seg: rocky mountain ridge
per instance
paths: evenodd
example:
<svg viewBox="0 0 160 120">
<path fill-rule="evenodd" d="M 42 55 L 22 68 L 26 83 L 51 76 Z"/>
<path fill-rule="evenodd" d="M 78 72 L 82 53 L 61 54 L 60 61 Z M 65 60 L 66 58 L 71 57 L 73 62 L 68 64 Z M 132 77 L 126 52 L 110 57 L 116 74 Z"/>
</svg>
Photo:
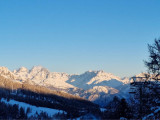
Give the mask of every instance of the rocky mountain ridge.
<svg viewBox="0 0 160 120">
<path fill-rule="evenodd" d="M 17 70 L 12 71 L 14 72 L 9 71 L 8 68 L 4 67 L 0 67 L 0 74 L 11 79 L 22 83 L 26 82 L 33 85 L 40 85 L 51 89 L 63 91 L 74 95 L 79 96 L 94 102 L 99 100 L 103 98 L 104 100 L 108 99 L 109 100 L 112 96 L 116 95 L 120 96 L 121 93 L 127 93 L 123 91 L 125 90 L 124 88 L 122 92 L 120 87 L 124 86 L 128 87 L 130 80 L 131 79 L 127 78 L 122 79 L 110 73 L 107 73 L 101 70 L 99 71 L 88 71 L 82 74 L 78 75 L 70 75 L 66 73 L 51 72 L 45 68 L 44 68 L 40 66 L 36 66 L 29 70 L 27 68 L 23 67 L 22 67 Z M 121 96 L 126 96 L 124 94 Z"/>
</svg>

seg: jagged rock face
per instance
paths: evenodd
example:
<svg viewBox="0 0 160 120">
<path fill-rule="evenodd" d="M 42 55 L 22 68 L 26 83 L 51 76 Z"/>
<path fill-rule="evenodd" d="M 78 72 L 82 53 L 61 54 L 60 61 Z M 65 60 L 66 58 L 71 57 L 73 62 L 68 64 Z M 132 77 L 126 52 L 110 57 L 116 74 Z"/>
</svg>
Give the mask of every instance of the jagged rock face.
<svg viewBox="0 0 160 120">
<path fill-rule="evenodd" d="M 6 77 L 4 78 L 14 79 L 15 79 L 15 78 L 14 74 L 10 71 L 9 72 L 8 68 L 4 67 L 0 67 L 0 75 Z"/>
<path fill-rule="evenodd" d="M 39 85 L 48 86 L 52 86 L 60 88 L 71 88 L 75 87 L 65 82 L 68 78 L 68 74 L 64 73 L 49 72 L 49 70 L 47 70 L 47 69 L 40 66 L 36 66 L 31 69 L 32 70 L 27 70 L 27 69 L 23 67 L 18 70 L 19 71 L 14 72 L 15 76 L 16 76 L 16 80 L 23 81 L 23 82 L 27 81 L 29 82 L 28 80 L 32 81 L 32 85 L 34 83 Z"/>
<path fill-rule="evenodd" d="M 93 87 L 94 88 L 87 90 L 91 93 L 102 93 L 109 94 L 107 93 L 115 94 L 119 92 L 119 91 L 113 88 L 106 86 L 97 86 Z"/>
<path fill-rule="evenodd" d="M 30 74 L 33 76 L 39 76 L 43 78 L 47 78 L 46 77 L 49 73 L 49 71 L 47 69 L 40 66 L 36 66 L 32 68 L 29 73 Z"/>
<path fill-rule="evenodd" d="M 24 67 L 21 67 L 17 72 L 19 73 L 24 72 L 28 73 L 28 69 Z"/>
<path fill-rule="evenodd" d="M 117 89 L 111 88 L 107 86 L 97 86 L 93 87 L 93 88 L 86 91 L 85 93 L 90 93 L 90 95 L 88 95 L 88 99 L 91 101 L 95 101 L 95 100 L 99 99 L 99 97 L 108 95 L 109 94 L 113 95 L 111 94 L 117 94 L 119 91 Z"/>
<path fill-rule="evenodd" d="M 33 78 L 31 78 L 33 81 L 38 83 L 38 79 L 39 80 L 41 81 L 46 79 L 49 73 L 50 72 L 46 69 L 42 67 L 38 66 L 39 67 L 33 67 L 29 73 L 29 75 Z"/>
</svg>

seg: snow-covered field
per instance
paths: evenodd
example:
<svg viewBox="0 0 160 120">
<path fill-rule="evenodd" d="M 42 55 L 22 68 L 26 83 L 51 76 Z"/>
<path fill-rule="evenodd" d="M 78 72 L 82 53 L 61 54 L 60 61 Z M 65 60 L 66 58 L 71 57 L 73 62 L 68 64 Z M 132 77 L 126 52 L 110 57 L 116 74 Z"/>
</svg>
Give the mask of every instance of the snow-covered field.
<svg viewBox="0 0 160 120">
<path fill-rule="evenodd" d="M 11 105 L 14 105 L 15 104 L 19 106 L 20 109 L 20 107 L 24 108 L 25 112 L 26 111 L 28 107 L 29 109 L 30 107 L 31 111 L 28 115 L 28 117 L 29 117 L 36 114 L 36 111 L 39 115 L 41 112 L 45 112 L 49 115 L 48 116 L 52 117 L 54 115 L 58 113 L 63 113 L 64 112 L 65 114 L 67 113 L 63 111 L 61 110 L 52 109 L 44 107 L 37 107 L 26 103 L 13 100 L 12 99 L 8 101 L 6 99 L 2 98 L 1 101 Z"/>
</svg>

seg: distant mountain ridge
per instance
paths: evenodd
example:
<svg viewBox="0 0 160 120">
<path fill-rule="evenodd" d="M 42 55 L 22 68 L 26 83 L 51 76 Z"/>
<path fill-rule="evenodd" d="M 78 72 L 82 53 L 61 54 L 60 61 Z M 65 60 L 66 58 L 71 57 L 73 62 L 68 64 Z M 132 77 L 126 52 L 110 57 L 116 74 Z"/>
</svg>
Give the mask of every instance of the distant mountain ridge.
<svg viewBox="0 0 160 120">
<path fill-rule="evenodd" d="M 66 73 L 52 72 L 51 72 L 47 69 L 41 66 L 35 66 L 31 69 L 29 71 L 26 67 L 22 67 L 17 70 L 12 71 L 14 72 L 9 71 L 8 68 L 4 67 L 0 67 L 0 75 L 2 75 L 13 80 L 20 82 L 26 82 L 33 85 L 40 85 L 51 89 L 63 91 L 74 95 L 79 96 L 94 102 L 95 101 L 100 100 L 98 99 L 103 98 L 105 99 L 115 95 L 122 96 L 119 93 L 127 93 L 123 91 L 121 92 L 121 86 L 125 86 L 124 85 L 128 87 L 129 82 L 130 84 L 130 79 L 128 78 L 121 79 L 121 78 L 114 75 L 110 73 L 107 73 L 101 70 L 99 71 L 88 71 L 82 74 L 78 75 L 70 75 Z M 123 94 L 122 97 L 126 95 Z"/>
<path fill-rule="evenodd" d="M 102 82 L 107 82 L 113 80 L 115 80 L 125 84 L 129 83 L 129 79 L 126 79 L 124 80 L 110 73 L 107 73 L 101 70 L 99 71 L 88 71 L 82 74 L 78 75 L 70 75 L 66 73 L 51 72 L 45 68 L 44 68 L 40 66 L 36 66 L 29 70 L 24 67 L 19 68 L 18 70 L 14 70 L 13 72 L 17 80 L 21 80 L 24 81 L 28 79 L 29 79 L 39 84 L 44 83 L 44 84 L 46 83 L 53 84 L 48 82 L 52 82 L 56 81 L 56 83 L 60 82 L 58 81 L 65 82 L 63 85 L 62 82 L 59 86 L 56 84 L 54 84 L 54 86 L 61 87 L 68 87 L 66 84 L 67 83 L 69 83 L 70 84 L 69 87 L 70 89 L 71 86 L 70 85 L 73 85 L 72 87 L 76 87 L 82 88 L 85 89 L 85 88 L 85 86 L 80 86 L 83 85 L 89 85 L 86 87 L 90 87 L 94 84 L 102 84 Z M 77 85 L 79 84 L 80 82 L 80 85 Z M 88 88 L 86 88 L 86 89 L 90 89 Z"/>
</svg>

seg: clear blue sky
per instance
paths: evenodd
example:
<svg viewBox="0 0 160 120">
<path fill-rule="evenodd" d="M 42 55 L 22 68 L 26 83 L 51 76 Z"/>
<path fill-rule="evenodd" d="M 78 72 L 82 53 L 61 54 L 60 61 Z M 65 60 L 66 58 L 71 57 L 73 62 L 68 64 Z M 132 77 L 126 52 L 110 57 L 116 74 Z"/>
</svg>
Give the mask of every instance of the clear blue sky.
<svg viewBox="0 0 160 120">
<path fill-rule="evenodd" d="M 22 66 L 29 68 L 35 65 L 41 65 L 47 68 L 51 71 L 74 73 L 82 73 L 88 70 L 103 70 L 122 77 L 125 76 L 130 76 L 146 70 L 143 63 L 143 60 L 147 59 L 148 54 L 147 43 L 153 43 L 154 39 L 160 37 L 160 0 L 0 0 L 0 66 L 5 66 L 12 70 Z"/>
</svg>

